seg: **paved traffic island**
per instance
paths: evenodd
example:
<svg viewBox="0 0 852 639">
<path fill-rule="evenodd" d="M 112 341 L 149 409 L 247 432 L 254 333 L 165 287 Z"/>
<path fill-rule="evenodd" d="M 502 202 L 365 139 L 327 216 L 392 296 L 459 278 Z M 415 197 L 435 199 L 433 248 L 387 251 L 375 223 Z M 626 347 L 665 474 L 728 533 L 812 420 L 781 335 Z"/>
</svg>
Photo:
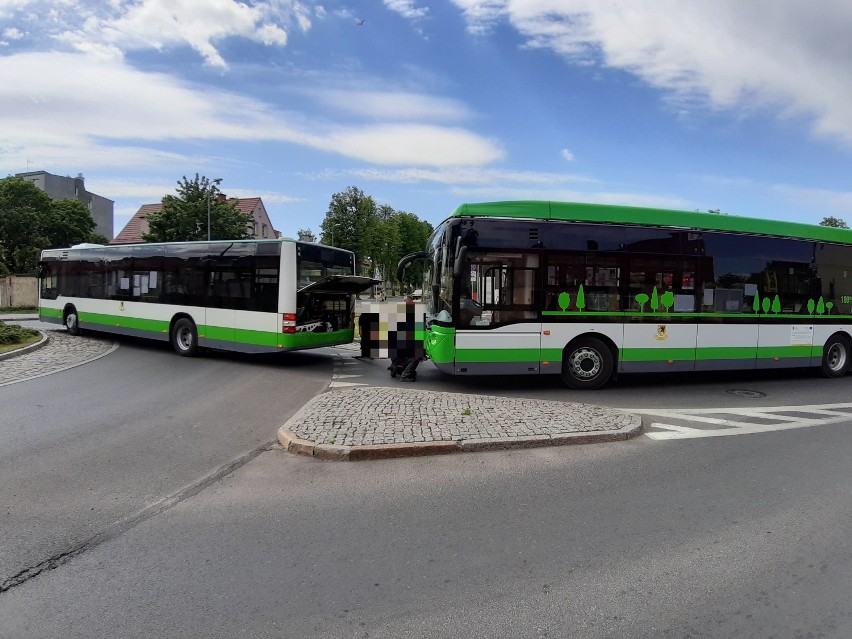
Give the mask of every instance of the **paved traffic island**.
<svg viewBox="0 0 852 639">
<path fill-rule="evenodd" d="M 605 407 L 574 403 L 403 389 L 359 387 L 327 391 L 312 399 L 277 431 L 279 442 L 289 452 L 325 460 L 352 461 L 476 451 L 615 441 L 631 438 L 643 432 L 641 417 Z"/>
<path fill-rule="evenodd" d="M 68 334 L 63 327 L 58 326 L 54 329 L 40 330 L 44 338 L 33 346 L 8 353 L 0 365 L 0 386 L 25 381 L 66 370 L 98 359 L 113 352 L 117 347 L 116 343 L 106 338 L 90 336 L 75 337 Z"/>
</svg>

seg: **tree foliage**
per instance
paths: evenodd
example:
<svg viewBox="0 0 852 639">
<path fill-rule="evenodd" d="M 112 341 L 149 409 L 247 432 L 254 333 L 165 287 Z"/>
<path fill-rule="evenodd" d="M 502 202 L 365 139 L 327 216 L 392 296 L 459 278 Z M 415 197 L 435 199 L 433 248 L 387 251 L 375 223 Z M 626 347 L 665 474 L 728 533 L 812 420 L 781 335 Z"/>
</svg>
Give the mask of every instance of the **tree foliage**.
<svg viewBox="0 0 852 639">
<path fill-rule="evenodd" d="M 822 221 L 818 225 L 829 227 L 839 228 L 844 229 L 848 229 L 849 227 L 843 219 L 831 216 L 827 217 L 824 217 Z"/>
<path fill-rule="evenodd" d="M 235 203 L 225 201 L 216 183 L 197 173 L 191 181 L 185 176 L 177 182 L 177 195 L 167 195 L 162 198 L 162 211 L 150 214 L 148 218 L 149 231 L 142 236 L 145 242 L 196 241 L 208 240 L 208 204 L 210 215 L 210 239 L 217 240 L 246 239 L 250 237 L 249 226 L 252 221 L 251 215 L 240 212 Z"/>
<path fill-rule="evenodd" d="M 332 195 L 328 210 L 321 226 L 321 239 L 322 243 L 354 251 L 361 274 L 376 275 L 392 285 L 396 283 L 396 266 L 402 256 L 413 252 L 423 250 L 433 229 L 429 223 L 421 220 L 413 213 L 398 211 L 387 205 L 376 205 L 375 200 L 356 187 L 352 186 L 342 192 Z M 414 263 L 406 270 L 403 284 L 415 287 L 423 281 L 422 265 Z"/>
<path fill-rule="evenodd" d="M 94 232 L 96 224 L 84 203 L 74 199 L 54 200 L 30 181 L 15 177 L 0 179 L 0 270 L 15 273 L 34 272 L 42 249 L 66 247 L 85 242 L 106 243 L 106 238 Z"/>
</svg>

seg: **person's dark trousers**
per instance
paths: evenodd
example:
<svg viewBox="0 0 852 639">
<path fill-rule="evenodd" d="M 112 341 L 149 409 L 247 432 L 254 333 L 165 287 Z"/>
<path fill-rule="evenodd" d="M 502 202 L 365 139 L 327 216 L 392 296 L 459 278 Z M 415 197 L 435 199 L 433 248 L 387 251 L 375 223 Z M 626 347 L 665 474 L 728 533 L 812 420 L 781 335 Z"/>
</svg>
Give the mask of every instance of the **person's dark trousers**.
<svg viewBox="0 0 852 639">
<path fill-rule="evenodd" d="M 400 376 L 402 381 L 414 381 L 416 378 L 416 370 L 421 358 L 413 358 L 408 361 Z"/>
</svg>

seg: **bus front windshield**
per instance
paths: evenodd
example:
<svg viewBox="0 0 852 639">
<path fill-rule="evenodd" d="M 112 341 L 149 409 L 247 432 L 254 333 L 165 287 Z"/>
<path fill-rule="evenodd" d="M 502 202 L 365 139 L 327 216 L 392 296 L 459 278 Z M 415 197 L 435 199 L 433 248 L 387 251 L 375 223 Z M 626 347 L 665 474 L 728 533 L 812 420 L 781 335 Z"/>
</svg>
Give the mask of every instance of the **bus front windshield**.
<svg viewBox="0 0 852 639">
<path fill-rule="evenodd" d="M 430 239 L 424 270 L 423 302 L 426 307 L 426 321 L 437 321 L 441 323 L 451 323 L 452 267 L 448 264 L 449 256 L 448 239 L 450 235 L 448 226 L 445 222 L 437 228 Z"/>
</svg>

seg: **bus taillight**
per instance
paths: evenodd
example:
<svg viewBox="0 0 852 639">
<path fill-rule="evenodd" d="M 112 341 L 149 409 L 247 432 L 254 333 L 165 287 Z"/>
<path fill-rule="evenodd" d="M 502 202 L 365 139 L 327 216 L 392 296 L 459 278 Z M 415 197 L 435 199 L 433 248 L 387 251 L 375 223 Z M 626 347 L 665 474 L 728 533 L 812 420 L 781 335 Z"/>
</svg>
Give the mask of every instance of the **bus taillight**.
<svg viewBox="0 0 852 639">
<path fill-rule="evenodd" d="M 282 316 L 282 333 L 296 333 L 296 314 L 288 313 L 284 313 Z"/>
</svg>

